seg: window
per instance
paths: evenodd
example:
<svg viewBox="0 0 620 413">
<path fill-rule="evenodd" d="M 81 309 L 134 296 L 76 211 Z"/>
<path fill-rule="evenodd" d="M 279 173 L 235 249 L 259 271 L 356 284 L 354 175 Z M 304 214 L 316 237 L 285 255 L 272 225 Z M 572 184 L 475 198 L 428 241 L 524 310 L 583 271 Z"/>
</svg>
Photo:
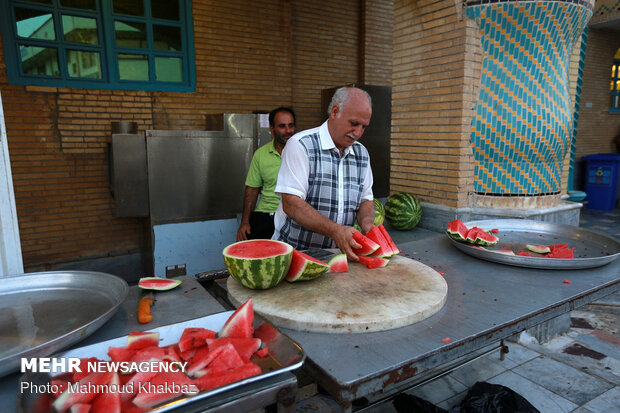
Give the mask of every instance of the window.
<svg viewBox="0 0 620 413">
<path fill-rule="evenodd" d="M 106 89 L 181 91 L 193 91 L 195 83 L 191 10 L 191 0 L 5 0 L 0 3 L 0 19 L 9 83 L 35 85 Z"/>
<path fill-rule="evenodd" d="M 610 88 L 610 107 L 609 111 L 613 113 L 620 113 L 620 47 L 616 53 L 614 57 L 614 61 L 612 66 Z"/>
</svg>

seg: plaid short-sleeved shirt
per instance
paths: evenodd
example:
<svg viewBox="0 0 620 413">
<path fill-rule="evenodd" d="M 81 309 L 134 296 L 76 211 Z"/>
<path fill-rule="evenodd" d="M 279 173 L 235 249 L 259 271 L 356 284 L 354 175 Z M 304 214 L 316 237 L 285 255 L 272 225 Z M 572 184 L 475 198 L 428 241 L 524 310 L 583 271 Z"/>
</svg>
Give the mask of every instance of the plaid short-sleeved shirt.
<svg viewBox="0 0 620 413">
<path fill-rule="evenodd" d="M 368 151 L 363 145 L 357 142 L 345 150 L 342 157 L 331 139 L 325 122 L 321 127 L 303 132 L 291 138 L 285 147 L 282 157 L 282 164 L 275 193 L 291 193 L 299 196 L 324 216 L 341 225 L 353 225 L 362 200 L 372 200 L 372 176 Z M 276 230 L 273 237 L 288 243 L 298 249 L 335 247 L 333 240 L 321 234 L 307 230 L 284 213 L 280 202 L 275 219 Z M 301 155 L 307 158 L 307 165 L 299 160 Z M 291 153 L 287 160 L 287 152 Z"/>
</svg>

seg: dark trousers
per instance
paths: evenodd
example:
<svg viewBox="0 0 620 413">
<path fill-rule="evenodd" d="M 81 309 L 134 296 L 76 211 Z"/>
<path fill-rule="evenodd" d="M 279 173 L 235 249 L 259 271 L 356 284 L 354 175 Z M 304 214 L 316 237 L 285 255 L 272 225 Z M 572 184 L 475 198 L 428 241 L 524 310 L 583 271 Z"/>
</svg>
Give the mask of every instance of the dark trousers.
<svg viewBox="0 0 620 413">
<path fill-rule="evenodd" d="M 250 216 L 250 228 L 251 232 L 248 237 L 248 239 L 271 239 L 275 229 L 274 224 L 274 216 L 268 213 L 253 211 Z"/>
</svg>

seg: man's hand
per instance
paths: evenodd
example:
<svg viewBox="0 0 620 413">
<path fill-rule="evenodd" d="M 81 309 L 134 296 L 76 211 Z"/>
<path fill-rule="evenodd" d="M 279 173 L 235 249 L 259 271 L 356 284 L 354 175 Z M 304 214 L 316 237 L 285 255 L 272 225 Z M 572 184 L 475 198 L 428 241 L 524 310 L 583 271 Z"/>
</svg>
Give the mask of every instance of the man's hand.
<svg viewBox="0 0 620 413">
<path fill-rule="evenodd" d="M 248 238 L 248 234 L 251 234 L 251 228 L 249 224 L 250 223 L 242 223 L 239 228 L 237 232 L 236 239 L 236 241 L 240 241 L 247 240 Z"/>
<path fill-rule="evenodd" d="M 347 258 L 352 261 L 359 261 L 358 257 L 353 251 L 353 249 L 363 247 L 353 239 L 353 233 L 358 231 L 354 228 L 349 226 L 338 225 L 334 230 L 331 236 L 340 250 L 347 255 Z"/>
</svg>

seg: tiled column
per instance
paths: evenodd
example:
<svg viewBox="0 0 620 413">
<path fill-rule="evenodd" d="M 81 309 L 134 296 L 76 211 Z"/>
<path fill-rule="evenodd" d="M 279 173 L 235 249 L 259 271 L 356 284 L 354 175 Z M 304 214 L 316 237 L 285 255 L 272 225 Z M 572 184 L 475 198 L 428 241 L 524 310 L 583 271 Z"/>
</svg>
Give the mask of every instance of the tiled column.
<svg viewBox="0 0 620 413">
<path fill-rule="evenodd" d="M 555 1 L 467 1 L 466 14 L 478 22 L 483 53 L 480 93 L 474 111 L 472 122 L 471 143 L 474 156 L 474 190 L 477 194 L 496 195 L 527 195 L 532 196 L 558 194 L 561 188 L 562 164 L 570 147 L 573 130 L 573 105 L 569 90 L 569 61 L 573 47 L 579 40 L 592 14 L 593 0 Z"/>
</svg>

